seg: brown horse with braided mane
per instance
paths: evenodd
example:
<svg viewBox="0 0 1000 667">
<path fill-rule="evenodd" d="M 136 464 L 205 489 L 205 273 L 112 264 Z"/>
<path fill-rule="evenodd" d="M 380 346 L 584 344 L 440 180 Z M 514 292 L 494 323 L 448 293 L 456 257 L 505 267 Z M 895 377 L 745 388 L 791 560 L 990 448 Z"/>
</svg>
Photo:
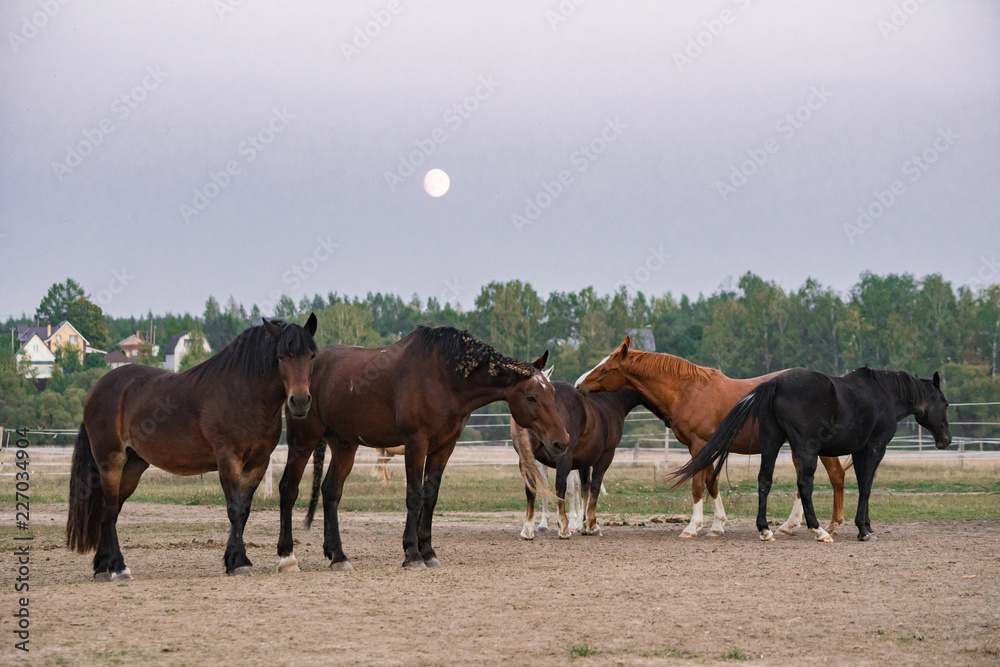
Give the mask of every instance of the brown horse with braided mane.
<svg viewBox="0 0 1000 667">
<path fill-rule="evenodd" d="M 93 565 L 96 581 L 131 580 L 131 570 L 125 565 L 115 526 L 123 504 L 135 490 L 141 476 L 150 464 L 177 475 L 193 475 L 218 470 L 231 527 L 223 561 L 229 575 L 253 574 L 242 537 L 254 495 L 282 431 L 282 407 L 286 407 L 292 422 L 305 418 L 311 404 L 310 385 L 317 319 L 312 314 L 304 327 L 275 320 L 247 329 L 209 360 L 181 374 L 134 364 L 110 371 L 97 382 L 87 398 L 72 460 L 66 546 L 83 553 L 96 549 Z"/>
<path fill-rule="evenodd" d="M 577 380 L 576 386 L 581 392 L 613 391 L 628 387 L 638 391 L 656 408 L 655 412 L 666 422 L 681 443 L 689 448 L 692 457 L 696 456 L 709 440 L 719 424 L 740 399 L 763 382 L 780 375 L 783 371 L 748 379 L 732 379 L 718 370 L 700 366 L 674 355 L 630 350 L 630 337 L 626 336 L 623 344 L 591 370 Z M 723 536 L 726 517 L 716 478 L 711 476 L 709 471 L 700 471 L 692 477 L 693 512 L 691 520 L 680 536 L 687 538 L 696 537 L 704 521 L 704 493 L 707 486 L 714 503 L 714 520 L 708 535 Z M 827 532 L 833 535 L 844 521 L 844 490 L 845 468 L 837 457 L 820 457 L 830 479 L 834 492 L 833 515 Z M 761 453 L 756 425 L 749 425 L 736 436 L 730 451 L 748 455 Z M 789 535 L 801 524 L 803 515 L 801 500 L 798 494 L 788 520 L 777 530 Z M 798 459 L 793 450 L 793 462 L 798 470 Z"/>
<path fill-rule="evenodd" d="M 279 573 L 299 569 L 292 548 L 291 513 L 304 469 L 311 454 L 315 463 L 313 494 L 306 522 L 311 523 L 327 442 L 332 452 L 329 470 L 322 486 L 324 510 L 324 553 L 336 570 L 354 569 L 342 548 L 338 518 L 339 503 L 359 445 L 382 449 L 403 444 L 405 461 L 407 518 L 403 537 L 404 567 L 419 568 L 440 566 L 432 545 L 431 526 L 443 470 L 472 411 L 495 401 L 506 401 L 515 420 L 539 434 L 543 443 L 556 457 L 565 451 L 569 435 L 556 409 L 554 388 L 541 371 L 548 352 L 532 364 L 506 356 L 469 334 L 450 327 L 421 327 L 390 346 L 375 349 L 338 345 L 323 348 L 315 360 L 311 392 L 315 399 L 306 420 L 288 423 L 288 461 L 280 483 Z"/>
</svg>

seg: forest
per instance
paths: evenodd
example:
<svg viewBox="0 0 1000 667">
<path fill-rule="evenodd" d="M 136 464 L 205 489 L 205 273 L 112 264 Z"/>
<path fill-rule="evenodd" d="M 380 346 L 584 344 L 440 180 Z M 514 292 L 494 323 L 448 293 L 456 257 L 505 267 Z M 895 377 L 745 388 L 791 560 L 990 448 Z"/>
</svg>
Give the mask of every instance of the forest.
<svg viewBox="0 0 1000 667">
<path fill-rule="evenodd" d="M 317 344 L 385 345 L 396 341 L 419 325 L 464 327 L 508 355 L 532 360 L 548 349 L 555 379 L 571 381 L 600 361 L 631 332 L 649 329 L 657 352 L 668 352 L 739 378 L 800 366 L 839 376 L 860 366 L 904 370 L 924 378 L 939 370 L 950 402 L 1000 401 L 1000 386 L 996 381 L 1000 327 L 1000 286 L 956 287 L 935 273 L 919 279 L 910 274 L 877 275 L 866 271 L 849 291 L 843 294 L 810 279 L 794 292 L 749 272 L 707 296 L 655 296 L 623 290 L 601 296 L 591 286 L 576 292 L 553 292 L 543 298 L 528 282 L 494 282 L 482 287 L 471 310 L 437 300 L 378 293 L 349 297 L 332 291 L 296 301 L 284 295 L 277 304 L 273 316 L 301 322 L 313 311 L 319 319 Z M 173 314 L 115 317 L 103 313 L 74 279 L 52 285 L 34 314 L 7 318 L 4 333 L 23 323 L 56 323 L 66 318 L 97 348 L 109 350 L 129 335 L 139 331 L 150 347 L 138 362 L 158 365 L 164 358 L 153 354 L 153 346 L 184 330 L 196 332 L 218 351 L 262 313 L 255 304 L 248 310 L 231 297 L 223 303 L 209 295 L 202 314 Z M 18 371 L 13 344 L 0 346 L 0 425 L 74 429 L 80 423 L 85 395 L 107 369 L 98 353 L 80 359 L 58 354 L 53 376 L 41 391 Z M 194 354 L 184 360 L 187 368 L 208 357 Z M 637 344 L 651 340 L 648 334 L 639 334 Z"/>
</svg>

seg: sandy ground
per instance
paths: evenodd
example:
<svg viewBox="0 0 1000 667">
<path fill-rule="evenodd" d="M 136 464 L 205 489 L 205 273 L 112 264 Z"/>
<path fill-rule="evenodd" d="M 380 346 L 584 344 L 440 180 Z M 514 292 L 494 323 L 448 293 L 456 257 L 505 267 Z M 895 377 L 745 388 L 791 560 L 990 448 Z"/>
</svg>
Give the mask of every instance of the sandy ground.
<svg viewBox="0 0 1000 667">
<path fill-rule="evenodd" d="M 278 512 L 254 512 L 247 529 L 248 552 L 258 571 L 254 577 L 226 578 L 221 560 L 228 528 L 222 508 L 131 503 L 126 505 L 119 527 L 126 559 L 137 578 L 131 582 L 96 583 L 91 580 L 90 557 L 69 553 L 62 546 L 65 505 L 32 505 L 32 524 L 36 535 L 31 574 L 31 661 L 40 664 L 551 664 L 703 664 L 751 658 L 753 664 L 1000 664 L 1000 521 L 943 521 L 875 525 L 880 541 L 860 544 L 849 527 L 831 544 L 817 544 L 807 532 L 761 544 L 750 519 L 731 519 L 726 537 L 680 540 L 681 523 L 607 526 L 602 537 L 540 535 L 531 543 L 518 540 L 520 521 L 514 513 L 480 514 L 448 513 L 435 519 L 435 545 L 444 568 L 416 572 L 401 569 L 403 514 L 349 513 L 341 517 L 345 547 L 357 569 L 349 573 L 328 571 L 321 549 L 321 531 L 296 528 L 301 574 L 275 575 Z M 0 543 L 4 592 L 2 664 L 14 656 L 9 609 L 13 611 L 13 541 Z"/>
</svg>

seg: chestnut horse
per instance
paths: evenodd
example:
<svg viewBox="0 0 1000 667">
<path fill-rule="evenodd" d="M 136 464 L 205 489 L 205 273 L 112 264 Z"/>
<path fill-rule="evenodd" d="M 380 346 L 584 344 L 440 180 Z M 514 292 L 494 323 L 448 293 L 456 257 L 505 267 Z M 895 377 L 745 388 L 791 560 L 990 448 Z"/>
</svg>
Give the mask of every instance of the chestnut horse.
<svg viewBox="0 0 1000 667">
<path fill-rule="evenodd" d="M 111 370 L 97 382 L 87 398 L 72 461 L 67 546 L 82 553 L 97 548 L 93 563 L 95 580 L 104 581 L 132 579 L 120 548 L 115 524 L 123 504 L 133 492 L 149 464 L 178 475 L 192 475 L 218 470 L 225 497 L 231 528 L 224 559 L 227 574 L 233 575 L 253 574 L 242 537 L 253 497 L 282 431 L 282 406 L 286 407 L 292 421 L 304 419 L 309 410 L 312 361 L 315 354 L 316 317 L 311 315 L 305 327 L 275 321 L 247 329 L 209 360 L 181 374 L 134 364 Z"/>
<path fill-rule="evenodd" d="M 561 457 L 551 457 L 546 453 L 537 435 L 533 432 L 520 426 L 512 418 L 510 426 L 513 444 L 519 455 L 522 467 L 533 463 L 532 457 L 550 467 L 556 468 L 556 494 L 558 498 L 559 537 L 565 539 L 571 536 L 565 502 L 568 476 L 571 470 L 579 471 L 581 497 L 585 498 L 585 510 L 581 534 L 601 536 L 602 532 L 596 518 L 596 507 L 604 476 L 613 460 L 623 433 L 625 417 L 636 406 L 647 403 L 639 392 L 629 389 L 585 396 L 567 382 L 554 382 L 557 408 L 570 436 L 568 449 Z M 526 484 L 527 508 L 521 538 L 531 540 L 534 536 L 535 486 Z"/>
<path fill-rule="evenodd" d="M 743 396 L 760 384 L 779 375 L 782 371 L 748 379 L 732 379 L 715 369 L 699 366 L 682 358 L 667 354 L 630 350 L 630 337 L 626 336 L 623 344 L 591 370 L 577 380 L 576 387 L 583 392 L 619 390 L 624 387 L 639 391 L 656 409 L 652 410 L 670 427 L 680 442 L 688 448 L 693 458 L 705 446 L 721 421 Z M 707 486 L 714 503 L 714 520 L 708 535 L 723 536 L 726 517 L 716 478 L 703 471 L 692 476 L 693 511 L 691 520 L 680 536 L 686 538 L 696 537 L 704 521 L 704 492 Z M 828 531 L 834 535 L 844 520 L 844 489 L 845 469 L 838 457 L 821 457 L 833 487 L 833 514 Z M 739 433 L 732 444 L 731 452 L 750 455 L 760 453 L 760 445 L 755 427 L 748 426 Z M 802 520 L 801 499 L 797 496 L 789 519 L 777 530 L 790 535 Z M 798 458 L 793 450 L 793 462 L 798 470 Z"/>
<path fill-rule="evenodd" d="M 508 357 L 464 331 L 448 327 L 421 327 L 390 346 L 374 349 L 337 345 L 322 349 L 316 359 L 311 390 L 315 400 L 306 420 L 288 423 L 288 461 L 280 483 L 281 526 L 278 545 L 279 571 L 297 571 L 291 528 L 291 513 L 306 462 L 314 454 L 314 486 L 306 525 L 312 520 L 327 441 L 332 451 L 330 467 L 322 486 L 324 513 L 324 551 L 334 570 L 354 569 L 342 548 L 337 513 L 345 479 L 351 470 L 358 445 L 385 448 L 404 444 L 407 518 L 403 537 L 404 567 L 419 568 L 440 566 L 432 545 L 431 526 L 444 468 L 472 411 L 494 401 L 507 401 L 512 415 L 522 425 L 535 430 L 555 457 L 565 451 L 569 436 L 556 410 L 554 387 L 541 372 L 548 352 L 532 364 Z"/>
</svg>

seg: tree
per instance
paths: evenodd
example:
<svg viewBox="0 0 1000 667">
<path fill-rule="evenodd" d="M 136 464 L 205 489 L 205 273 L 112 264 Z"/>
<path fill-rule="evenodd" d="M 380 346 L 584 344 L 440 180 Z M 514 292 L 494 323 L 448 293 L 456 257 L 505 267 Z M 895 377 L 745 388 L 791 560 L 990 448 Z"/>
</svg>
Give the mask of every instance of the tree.
<svg viewBox="0 0 1000 667">
<path fill-rule="evenodd" d="M 68 308 L 66 318 L 89 342 L 92 347 L 100 349 L 106 348 L 109 344 L 109 331 L 101 308 L 81 295 Z"/>
<path fill-rule="evenodd" d="M 543 344 L 539 332 L 539 325 L 544 312 L 543 303 L 531 285 L 517 280 L 505 283 L 493 282 L 483 287 L 476 301 L 476 310 L 470 322 L 470 328 L 473 333 L 506 354 L 521 359 L 535 358 L 543 352 Z"/>
<path fill-rule="evenodd" d="M 204 349 L 205 335 L 200 331 L 195 329 L 191 331 L 189 340 L 190 346 L 181 361 L 178 368 L 179 372 L 185 371 L 201 363 L 213 355 Z"/>
<path fill-rule="evenodd" d="M 84 290 L 75 280 L 69 278 L 63 283 L 56 283 L 51 286 L 36 310 L 36 316 L 40 322 L 55 324 L 68 319 L 67 314 L 71 305 L 79 298 L 86 297 Z"/>
<path fill-rule="evenodd" d="M 373 327 L 373 315 L 365 306 L 358 304 L 339 303 L 317 314 L 317 332 L 314 339 L 319 347 L 334 344 L 358 345 L 366 347 L 376 347 L 382 345 L 382 338 Z"/>
</svg>

